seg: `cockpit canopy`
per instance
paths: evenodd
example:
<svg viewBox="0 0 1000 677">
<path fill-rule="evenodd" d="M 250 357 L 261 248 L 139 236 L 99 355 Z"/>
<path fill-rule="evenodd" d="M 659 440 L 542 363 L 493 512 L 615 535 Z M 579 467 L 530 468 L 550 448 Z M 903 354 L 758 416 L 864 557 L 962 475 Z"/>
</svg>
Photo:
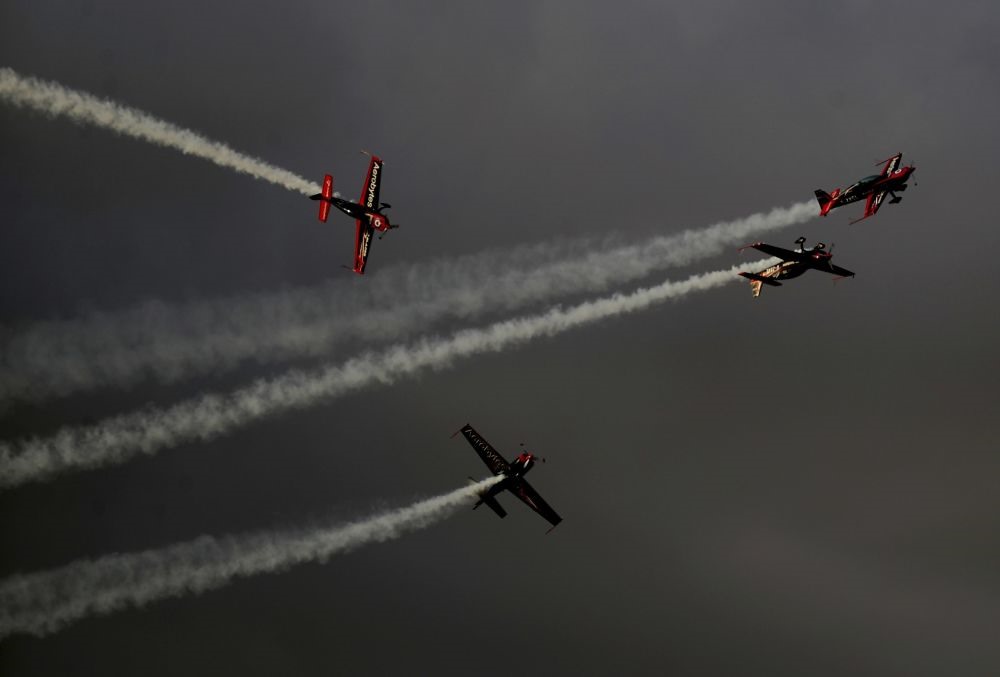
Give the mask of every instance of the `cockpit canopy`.
<svg viewBox="0 0 1000 677">
<path fill-rule="evenodd" d="M 880 174 L 875 174 L 863 178 L 845 190 L 845 194 L 853 191 L 859 188 L 865 187 L 877 181 L 882 178 Z"/>
</svg>

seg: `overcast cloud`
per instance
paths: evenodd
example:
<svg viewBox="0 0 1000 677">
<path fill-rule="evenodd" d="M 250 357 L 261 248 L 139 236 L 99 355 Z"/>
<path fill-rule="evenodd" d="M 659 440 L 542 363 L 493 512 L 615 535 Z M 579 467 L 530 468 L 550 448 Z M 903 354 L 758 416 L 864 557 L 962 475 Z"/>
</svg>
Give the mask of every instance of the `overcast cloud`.
<svg viewBox="0 0 1000 677">
<path fill-rule="evenodd" d="M 813 190 L 847 186 L 897 150 L 919 168 L 902 202 L 853 227 L 859 204 L 758 236 L 785 247 L 799 236 L 835 244 L 835 262 L 858 273 L 837 285 L 815 272 L 754 298 L 740 281 L 400 382 L 259 420 L 225 437 L 182 443 L 167 455 L 0 492 L 0 581 L 116 553 L 157 550 L 195 539 L 347 520 L 411 502 L 485 473 L 472 448 L 449 434 L 468 421 L 508 457 L 523 443 L 549 460 L 532 471 L 530 482 L 565 519 L 555 532 L 511 495 L 500 498 L 510 516 L 466 510 L 426 530 L 274 576 L 254 577 L 220 590 L 86 619 L 43 639 L 15 633 L 0 643 L 2 674 L 510 674 L 539 674 L 982 675 L 1000 672 L 1000 596 L 996 435 L 1000 274 L 992 256 L 1000 242 L 991 199 L 996 176 L 1000 10 L 994 2 L 940 3 L 651 2 L 367 3 L 138 3 L 115 0 L 44 3 L 11 1 L 0 7 L 0 66 L 135 108 L 312 182 L 331 172 L 344 196 L 360 189 L 367 148 L 386 160 L 382 196 L 401 228 L 374 242 L 365 278 L 348 276 L 354 225 L 336 213 L 323 225 L 304 195 L 143 141 L 0 104 L 0 203 L 4 208 L 0 271 L 0 346 L 40 326 L 76 326 L 96 316 L 126 317 L 137 308 L 181 308 L 330 288 L 350 324 L 360 303 L 392 333 L 434 263 L 543 248 L 542 263 L 633 245 L 811 199 Z M 323 358 L 309 351 L 279 360 L 244 358 L 177 379 L 148 378 L 7 401 L 0 415 L 4 443 L 236 389 L 289 368 L 314 369 Z M 533 298 L 524 313 L 726 268 L 749 260 L 727 246 L 676 268 Z M 493 299 L 468 312 L 440 316 L 433 331 L 445 334 L 520 313 Z M 380 347 L 384 338 L 355 333 L 334 348 L 337 361 Z M 528 256 L 510 268 L 534 279 Z"/>
</svg>

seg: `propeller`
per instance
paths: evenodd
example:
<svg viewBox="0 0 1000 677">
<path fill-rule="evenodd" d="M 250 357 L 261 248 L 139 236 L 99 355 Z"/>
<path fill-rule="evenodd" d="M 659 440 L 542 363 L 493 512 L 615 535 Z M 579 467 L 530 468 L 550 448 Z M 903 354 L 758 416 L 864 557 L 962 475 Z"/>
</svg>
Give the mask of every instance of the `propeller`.
<svg viewBox="0 0 1000 677">
<path fill-rule="evenodd" d="M 531 454 L 531 452 L 526 452 L 528 453 L 535 459 L 545 464 L 546 460 L 546 459 L 542 457 Z M 521 442 L 520 441 L 519 445 L 522 449 L 523 453 L 524 452 L 528 451 L 525 449 L 525 443 Z"/>
</svg>

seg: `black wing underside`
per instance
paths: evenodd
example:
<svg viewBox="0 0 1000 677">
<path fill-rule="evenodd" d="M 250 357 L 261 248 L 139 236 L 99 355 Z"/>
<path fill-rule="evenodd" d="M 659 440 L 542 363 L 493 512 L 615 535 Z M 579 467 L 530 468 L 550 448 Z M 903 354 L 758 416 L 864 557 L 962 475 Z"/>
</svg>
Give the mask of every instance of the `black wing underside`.
<svg viewBox="0 0 1000 677">
<path fill-rule="evenodd" d="M 855 273 L 832 263 L 830 260 L 825 258 L 821 260 L 816 260 L 814 259 L 807 262 L 807 265 L 812 269 L 842 277 L 853 277 Z"/>
<path fill-rule="evenodd" d="M 784 261 L 800 261 L 809 258 L 807 254 L 790 250 L 765 243 L 756 243 L 752 245 L 753 248 L 770 255 L 781 259 Z"/>
<path fill-rule="evenodd" d="M 839 266 L 832 264 L 830 264 L 826 272 L 842 277 L 854 277 L 855 273 Z"/>
<path fill-rule="evenodd" d="M 518 478 L 516 482 L 509 487 L 509 490 L 533 510 L 549 522 L 554 527 L 563 520 L 541 497 L 523 478 Z"/>
<path fill-rule="evenodd" d="M 510 464 L 470 425 L 466 424 L 460 431 L 494 475 L 510 475 Z"/>
</svg>

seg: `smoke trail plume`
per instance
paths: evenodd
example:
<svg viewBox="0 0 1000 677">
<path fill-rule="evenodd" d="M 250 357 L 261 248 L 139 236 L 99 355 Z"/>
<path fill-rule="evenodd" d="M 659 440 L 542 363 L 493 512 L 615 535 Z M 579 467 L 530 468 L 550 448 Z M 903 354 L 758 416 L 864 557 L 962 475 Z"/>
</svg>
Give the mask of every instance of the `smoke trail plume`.
<svg viewBox="0 0 1000 677">
<path fill-rule="evenodd" d="M 78 560 L 60 568 L 10 577 L 0 582 L 0 638 L 18 632 L 42 636 L 52 633 L 79 619 L 97 615 L 105 615 L 131 607 L 141 607 L 153 601 L 199 593 L 222 587 L 238 578 L 283 571 L 295 565 L 310 562 L 324 562 L 331 557 L 369 543 L 392 540 L 407 532 L 425 528 L 447 517 L 477 494 L 503 479 L 499 476 L 408 506 L 342 525 L 283 531 L 269 531 L 217 538 L 206 536 L 160 549 L 126 554 L 112 554 L 92 560 Z"/>
<path fill-rule="evenodd" d="M 240 153 L 219 142 L 212 141 L 194 132 L 177 126 L 135 109 L 67 88 L 59 84 L 21 75 L 9 68 L 0 68 L 0 98 L 14 105 L 33 109 L 54 117 L 64 116 L 78 123 L 93 125 L 208 160 L 214 163 L 303 194 L 318 193 L 317 186 L 293 173 Z"/>
<path fill-rule="evenodd" d="M 79 320 L 40 323 L 19 331 L 0 332 L 0 403 L 11 400 L 38 400 L 102 386 L 128 387 L 149 377 L 167 383 L 206 373 L 230 370 L 247 361 L 271 363 L 297 358 L 331 355 L 331 349 L 340 341 L 393 341 L 429 328 L 437 321 L 452 318 L 469 319 L 493 312 L 508 312 L 575 293 L 596 293 L 671 267 L 685 265 L 766 232 L 815 218 L 815 204 L 805 202 L 673 235 L 651 238 L 623 247 L 612 241 L 580 240 L 570 243 L 550 243 L 384 270 L 360 282 L 328 283 L 319 287 L 220 299 L 179 306 L 151 303 L 127 312 L 93 315 Z"/>
<path fill-rule="evenodd" d="M 374 384 L 389 385 L 403 377 L 449 366 L 456 359 L 503 350 L 539 338 L 549 337 L 605 319 L 646 309 L 656 304 L 738 280 L 735 272 L 766 265 L 769 260 L 693 276 L 680 282 L 670 281 L 626 295 L 617 294 L 564 309 L 556 307 L 544 313 L 501 321 L 484 328 L 462 330 L 447 338 L 426 338 L 409 345 L 395 345 L 379 353 L 369 352 L 340 364 L 310 371 L 294 370 L 272 380 L 261 380 L 228 394 L 208 394 L 162 409 L 151 408 L 111 418 L 90 427 L 65 428 L 51 437 L 0 444 L 0 488 L 46 478 L 70 470 L 122 463 L 139 454 L 153 455 L 160 450 L 191 441 L 206 440 L 279 412 L 303 407 Z"/>
</svg>

